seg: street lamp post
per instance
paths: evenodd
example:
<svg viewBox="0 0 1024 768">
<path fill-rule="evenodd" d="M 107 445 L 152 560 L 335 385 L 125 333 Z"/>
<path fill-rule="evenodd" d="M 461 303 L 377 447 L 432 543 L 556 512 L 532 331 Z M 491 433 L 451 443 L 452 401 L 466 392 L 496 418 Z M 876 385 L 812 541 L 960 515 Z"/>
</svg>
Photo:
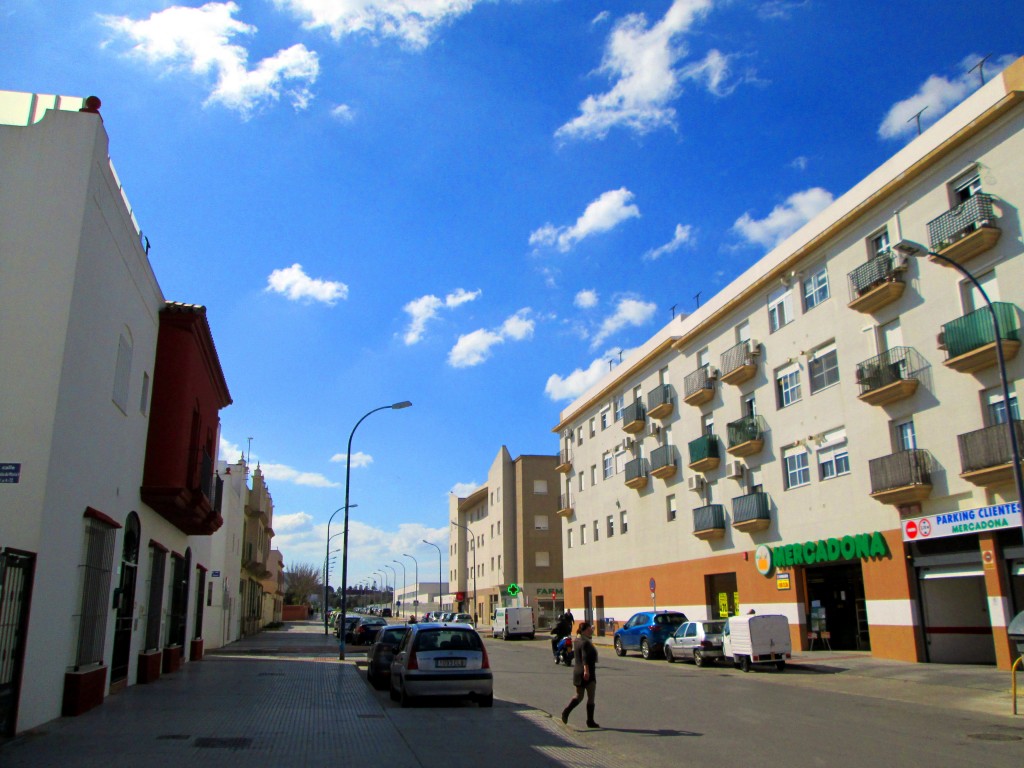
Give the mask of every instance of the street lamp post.
<svg viewBox="0 0 1024 768">
<path fill-rule="evenodd" d="M 388 406 L 383 406 L 370 410 L 358 420 L 350 433 L 347 446 L 346 459 L 346 467 L 343 539 L 342 551 L 341 612 L 341 626 L 344 627 L 347 610 L 347 578 L 350 495 L 350 479 L 352 444 L 354 434 L 361 423 L 372 414 L 381 410 L 390 409 L 403 409 L 412 405 L 410 401 L 401 401 Z M 344 632 L 342 630 L 339 647 L 339 660 L 345 660 L 345 641 Z"/>
<path fill-rule="evenodd" d="M 390 604 L 393 613 L 396 609 L 395 601 L 397 589 L 397 571 L 392 567 L 384 563 L 384 567 L 392 572 L 392 582 L 393 588 L 391 593 Z"/>
<path fill-rule="evenodd" d="M 328 626 L 327 608 L 329 581 L 328 571 L 325 563 L 324 574 L 324 634 L 327 635 L 329 631 Z M 335 515 L 345 509 L 345 507 L 341 507 L 334 511 L 329 519 L 327 530 L 327 541 L 325 551 L 329 551 L 330 541 L 340 534 L 330 535 L 330 527 Z M 351 504 L 349 508 L 355 508 L 359 504 Z"/>
<path fill-rule="evenodd" d="M 407 600 L 407 591 L 406 568 L 403 563 L 394 558 L 392 562 L 400 565 L 403 569 L 403 600 L 399 604 L 399 615 L 404 617 L 404 605 L 401 604 Z"/>
<path fill-rule="evenodd" d="M 403 553 L 403 557 L 408 557 L 414 561 L 415 586 L 413 607 L 414 609 L 414 613 L 418 612 L 418 596 L 419 592 L 418 569 L 418 562 L 415 557 Z"/>
<path fill-rule="evenodd" d="M 438 591 L 438 611 L 442 610 L 442 592 L 441 588 L 442 580 L 442 555 L 440 547 L 436 544 L 424 540 L 420 540 L 424 543 L 437 549 L 439 559 L 438 566 L 439 570 Z"/>
<path fill-rule="evenodd" d="M 451 524 L 463 529 L 467 532 L 472 540 L 473 564 L 473 612 L 475 617 L 477 610 L 477 580 L 476 545 L 475 538 L 471 530 L 465 525 L 452 521 Z"/>
<path fill-rule="evenodd" d="M 970 281 L 986 303 L 992 321 L 997 359 L 1010 444 L 1014 479 L 1016 488 L 1018 505 L 1024 515 L 1024 477 L 1022 477 L 1021 456 L 1016 427 L 1012 417 L 1010 393 L 1002 342 L 1001 330 L 996 310 L 985 290 L 973 274 L 954 260 L 930 250 L 918 243 L 903 241 L 893 247 L 898 251 L 915 257 L 922 252 L 927 256 L 938 259 L 951 266 Z"/>
</svg>

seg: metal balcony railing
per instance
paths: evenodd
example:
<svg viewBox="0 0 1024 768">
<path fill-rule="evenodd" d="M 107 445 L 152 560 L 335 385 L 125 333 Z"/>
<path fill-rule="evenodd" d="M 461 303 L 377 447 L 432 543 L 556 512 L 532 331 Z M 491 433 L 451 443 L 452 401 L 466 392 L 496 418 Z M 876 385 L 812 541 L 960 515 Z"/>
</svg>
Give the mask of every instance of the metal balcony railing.
<svg viewBox="0 0 1024 768">
<path fill-rule="evenodd" d="M 763 491 L 759 491 L 733 498 L 733 525 L 757 520 L 770 520 L 770 506 L 768 494 Z"/>
<path fill-rule="evenodd" d="M 902 271 L 894 269 L 894 258 L 892 252 L 886 252 L 859 266 L 848 274 L 850 300 L 853 301 L 877 286 L 887 282 L 904 280 Z"/>
<path fill-rule="evenodd" d="M 693 528 L 694 532 L 720 529 L 724 530 L 725 526 L 725 513 L 723 505 L 719 504 L 711 504 L 693 509 Z"/>
<path fill-rule="evenodd" d="M 713 434 L 706 434 L 688 443 L 688 449 L 691 464 L 709 458 L 720 458 L 718 438 Z"/>
<path fill-rule="evenodd" d="M 214 471 L 213 470 L 213 457 L 203 448 L 201 455 L 200 466 L 199 489 L 208 500 L 212 503 L 214 495 L 213 490 Z"/>
<path fill-rule="evenodd" d="M 758 415 L 751 415 L 727 424 L 728 444 L 730 448 L 740 444 L 763 438 L 767 425 L 765 419 Z"/>
<path fill-rule="evenodd" d="M 1002 423 L 971 432 L 958 435 L 958 441 L 962 471 L 965 473 L 1012 463 L 1012 448 L 1009 434 L 1006 424 Z M 1014 420 L 1018 445 L 1024 445 L 1024 421 Z"/>
<path fill-rule="evenodd" d="M 645 409 L 642 401 L 638 399 L 627 405 L 623 408 L 622 415 L 622 424 L 628 424 L 638 421 L 643 421 L 645 418 Z"/>
<path fill-rule="evenodd" d="M 942 339 L 947 351 L 947 359 L 952 359 L 995 341 L 994 330 L 990 313 L 987 306 L 942 325 Z M 1002 338 L 1016 341 L 1020 340 L 1018 317 L 1018 309 L 1015 304 L 1004 302 L 992 302 L 999 324 Z"/>
<path fill-rule="evenodd" d="M 657 470 L 663 467 L 674 466 L 676 462 L 676 447 L 672 445 L 663 445 L 653 450 L 651 454 L 650 463 L 650 467 L 652 471 Z"/>
<path fill-rule="evenodd" d="M 574 496 L 570 493 L 560 493 L 559 510 L 574 509 Z"/>
<path fill-rule="evenodd" d="M 657 387 L 648 394 L 647 408 L 648 412 L 652 411 L 661 406 L 672 403 L 673 399 L 673 394 L 671 386 L 666 384 Z"/>
<path fill-rule="evenodd" d="M 571 449 L 567 448 L 562 448 L 559 452 L 559 466 L 573 463 L 572 462 L 572 453 Z"/>
<path fill-rule="evenodd" d="M 931 485 L 931 473 L 933 461 L 930 453 L 922 448 L 901 451 L 874 459 L 869 461 L 869 474 L 872 494 L 895 489 L 918 485 Z"/>
<path fill-rule="evenodd" d="M 901 380 L 918 379 L 922 370 L 927 367 L 927 361 L 912 347 L 894 347 L 884 352 L 858 364 L 856 368 L 856 379 L 859 389 L 859 394 L 864 394 Z"/>
<path fill-rule="evenodd" d="M 649 472 L 648 460 L 645 458 L 636 458 L 626 463 L 624 468 L 625 474 L 625 482 L 640 479 L 648 476 Z"/>
<path fill-rule="evenodd" d="M 701 390 L 710 389 L 714 388 L 715 377 L 712 376 L 710 366 L 703 366 L 685 377 L 684 382 L 684 397 L 687 398 Z"/>
<path fill-rule="evenodd" d="M 733 371 L 744 366 L 756 364 L 757 359 L 753 352 L 750 341 L 742 341 L 729 349 L 721 355 L 720 366 L 722 376 L 726 376 Z"/>
<path fill-rule="evenodd" d="M 940 251 L 958 240 L 984 226 L 995 226 L 995 218 L 992 196 L 979 192 L 927 224 L 932 251 Z"/>
</svg>

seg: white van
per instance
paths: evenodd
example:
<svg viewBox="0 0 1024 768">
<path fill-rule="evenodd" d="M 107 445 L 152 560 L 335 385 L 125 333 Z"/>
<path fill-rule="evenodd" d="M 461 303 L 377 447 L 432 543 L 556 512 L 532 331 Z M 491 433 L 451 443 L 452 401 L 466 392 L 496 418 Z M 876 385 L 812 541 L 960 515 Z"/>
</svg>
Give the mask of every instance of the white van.
<svg viewBox="0 0 1024 768">
<path fill-rule="evenodd" d="M 753 664 L 768 664 L 774 666 L 780 671 L 784 670 L 786 660 L 791 658 L 792 646 L 788 620 L 784 615 L 755 615 L 732 616 L 727 620 L 722 634 L 723 644 L 723 655 L 741 668 L 744 672 L 748 672 Z"/>
<path fill-rule="evenodd" d="M 525 607 L 500 607 L 496 609 L 492 621 L 492 637 L 500 636 L 504 641 L 516 636 L 524 636 L 534 640 L 536 629 L 533 607 L 527 606 Z"/>
</svg>

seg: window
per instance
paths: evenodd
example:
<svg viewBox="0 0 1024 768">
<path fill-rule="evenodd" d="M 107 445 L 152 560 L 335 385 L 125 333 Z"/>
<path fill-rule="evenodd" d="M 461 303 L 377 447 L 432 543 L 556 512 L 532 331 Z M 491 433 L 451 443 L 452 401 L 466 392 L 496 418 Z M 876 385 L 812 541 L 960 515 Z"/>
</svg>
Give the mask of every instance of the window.
<svg viewBox="0 0 1024 768">
<path fill-rule="evenodd" d="M 810 478 L 807 449 L 801 447 L 786 449 L 783 454 L 786 475 L 785 482 L 785 487 L 789 489 L 809 484 Z"/>
<path fill-rule="evenodd" d="M 666 505 L 667 521 L 671 522 L 677 519 L 677 515 L 676 499 L 675 495 L 669 495 L 666 499 Z"/>
<path fill-rule="evenodd" d="M 811 394 L 838 383 L 839 379 L 839 371 L 836 347 L 833 343 L 814 352 L 808 366 Z"/>
<path fill-rule="evenodd" d="M 534 480 L 533 489 L 533 493 L 536 495 L 547 495 L 548 491 L 548 487 L 547 480 L 543 479 Z"/>
<path fill-rule="evenodd" d="M 122 412 L 127 413 L 128 394 L 132 360 L 132 342 L 130 336 L 122 333 L 119 338 L 114 380 L 112 399 L 114 403 Z"/>
<path fill-rule="evenodd" d="M 567 530 L 567 548 L 573 548 L 573 531 L 571 528 Z"/>
<path fill-rule="evenodd" d="M 578 490 L 582 492 L 585 488 L 585 483 L 584 481 L 585 475 L 582 471 L 577 475 L 578 485 Z"/>
<path fill-rule="evenodd" d="M 869 255 L 869 259 L 876 258 L 888 254 L 890 250 L 890 242 L 887 229 L 883 229 L 882 231 L 869 238 L 868 245 Z"/>
<path fill-rule="evenodd" d="M 582 445 L 583 441 L 583 429 L 582 425 L 577 427 L 576 435 L 577 439 L 577 445 Z"/>
<path fill-rule="evenodd" d="M 627 533 L 628 529 L 628 525 L 627 512 L 623 509 L 620 514 L 620 532 L 623 534 Z"/>
<path fill-rule="evenodd" d="M 590 485 L 592 486 L 596 485 L 597 475 L 597 465 L 591 465 L 590 470 Z"/>
<path fill-rule="evenodd" d="M 497 555 L 497 568 L 500 572 L 501 568 L 501 555 Z"/>
<path fill-rule="evenodd" d="M 586 544 L 586 538 L 587 527 L 584 523 L 580 527 L 580 545 L 582 546 Z"/>
<path fill-rule="evenodd" d="M 497 535 L 501 537 L 501 522 L 500 519 L 497 523 Z"/>
<path fill-rule="evenodd" d="M 992 426 L 1003 424 L 1007 421 L 1007 414 L 1002 389 L 1001 387 L 995 390 L 991 390 L 985 393 L 986 413 L 987 425 Z M 1017 395 L 1013 392 L 1010 396 L 1010 418 L 1015 421 L 1020 420 L 1018 405 Z"/>
<path fill-rule="evenodd" d="M 801 399 L 800 378 L 800 369 L 795 363 L 782 369 L 776 373 L 777 391 L 779 408 L 784 408 L 797 402 Z"/>
<path fill-rule="evenodd" d="M 599 521 L 595 520 L 593 523 L 593 541 L 596 542 L 599 540 L 600 529 L 599 525 Z"/>
<path fill-rule="evenodd" d="M 706 435 L 714 435 L 714 412 L 710 412 L 706 414 L 703 414 L 701 419 L 702 427 L 702 433 Z"/>
<path fill-rule="evenodd" d="M 817 451 L 820 480 L 826 480 L 850 473 L 847 443 L 845 429 L 838 429 L 827 433 L 823 437 L 823 444 Z"/>
<path fill-rule="evenodd" d="M 610 408 L 607 406 L 601 410 L 600 415 L 600 422 L 602 431 L 606 429 L 609 424 L 609 420 Z"/>
<path fill-rule="evenodd" d="M 614 421 L 618 422 L 622 420 L 625 401 L 624 395 L 620 394 L 615 397 L 613 402 L 614 410 Z"/>
<path fill-rule="evenodd" d="M 139 408 L 142 415 L 146 415 L 147 413 L 149 396 L 150 380 L 148 372 L 144 372 L 140 397 L 140 404 Z"/>
<path fill-rule="evenodd" d="M 534 529 L 538 531 L 549 531 L 549 523 L 547 515 L 534 515 Z"/>
<path fill-rule="evenodd" d="M 607 533 L 607 537 L 613 537 L 615 533 L 615 528 L 614 515 L 608 515 L 606 521 Z"/>
<path fill-rule="evenodd" d="M 596 434 L 596 417 L 591 417 L 589 421 L 589 435 L 592 439 Z"/>
<path fill-rule="evenodd" d="M 548 552 L 544 551 L 539 551 L 535 553 L 535 565 L 538 567 L 550 567 L 550 557 Z"/>
<path fill-rule="evenodd" d="M 697 357 L 697 367 L 701 368 L 709 366 L 710 362 L 710 357 L 709 348 L 705 347 L 698 352 Z"/>
<path fill-rule="evenodd" d="M 490 566 L 492 573 L 495 569 L 495 558 L 491 556 L 490 561 Z"/>
<path fill-rule="evenodd" d="M 773 333 L 792 321 L 793 317 L 792 304 L 792 291 L 790 287 L 786 286 L 772 293 L 769 297 L 768 305 L 769 323 L 770 332 Z"/>
<path fill-rule="evenodd" d="M 893 432 L 894 446 L 896 451 L 901 451 L 912 450 L 917 449 L 916 436 L 913 419 L 902 422 L 894 423 L 893 428 Z"/>
<path fill-rule="evenodd" d="M 606 452 L 603 456 L 603 478 L 606 479 L 610 478 L 614 472 L 613 456 L 610 452 Z"/>
<path fill-rule="evenodd" d="M 954 202 L 957 204 L 964 202 L 982 191 L 982 187 L 980 177 L 976 172 L 972 172 L 968 177 L 954 184 Z"/>
<path fill-rule="evenodd" d="M 78 640 L 75 661 L 75 668 L 102 662 L 104 657 L 104 642 L 106 635 L 107 620 L 116 528 L 112 525 L 97 519 L 86 518 L 85 527 L 83 560 L 79 570 L 82 580 L 82 594 L 79 617 Z"/>
<path fill-rule="evenodd" d="M 808 277 L 803 280 L 804 305 L 805 311 L 810 310 L 829 298 L 830 294 L 827 270 L 825 266 L 821 266 Z"/>
<path fill-rule="evenodd" d="M 615 454 L 614 461 L 614 470 L 616 474 L 622 473 L 628 460 L 627 453 L 625 450 L 620 450 Z"/>
</svg>

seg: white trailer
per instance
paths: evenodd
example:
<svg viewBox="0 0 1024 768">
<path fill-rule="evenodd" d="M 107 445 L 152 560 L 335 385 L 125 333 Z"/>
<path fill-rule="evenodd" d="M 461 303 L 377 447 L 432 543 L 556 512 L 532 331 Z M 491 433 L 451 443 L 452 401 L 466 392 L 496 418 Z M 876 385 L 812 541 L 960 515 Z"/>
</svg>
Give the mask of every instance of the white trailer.
<svg viewBox="0 0 1024 768">
<path fill-rule="evenodd" d="M 788 618 L 783 615 L 758 615 L 731 616 L 727 621 L 723 631 L 723 655 L 747 673 L 754 664 L 769 664 L 774 666 L 780 671 L 784 669 L 786 660 L 791 658 L 792 646 Z"/>
</svg>

